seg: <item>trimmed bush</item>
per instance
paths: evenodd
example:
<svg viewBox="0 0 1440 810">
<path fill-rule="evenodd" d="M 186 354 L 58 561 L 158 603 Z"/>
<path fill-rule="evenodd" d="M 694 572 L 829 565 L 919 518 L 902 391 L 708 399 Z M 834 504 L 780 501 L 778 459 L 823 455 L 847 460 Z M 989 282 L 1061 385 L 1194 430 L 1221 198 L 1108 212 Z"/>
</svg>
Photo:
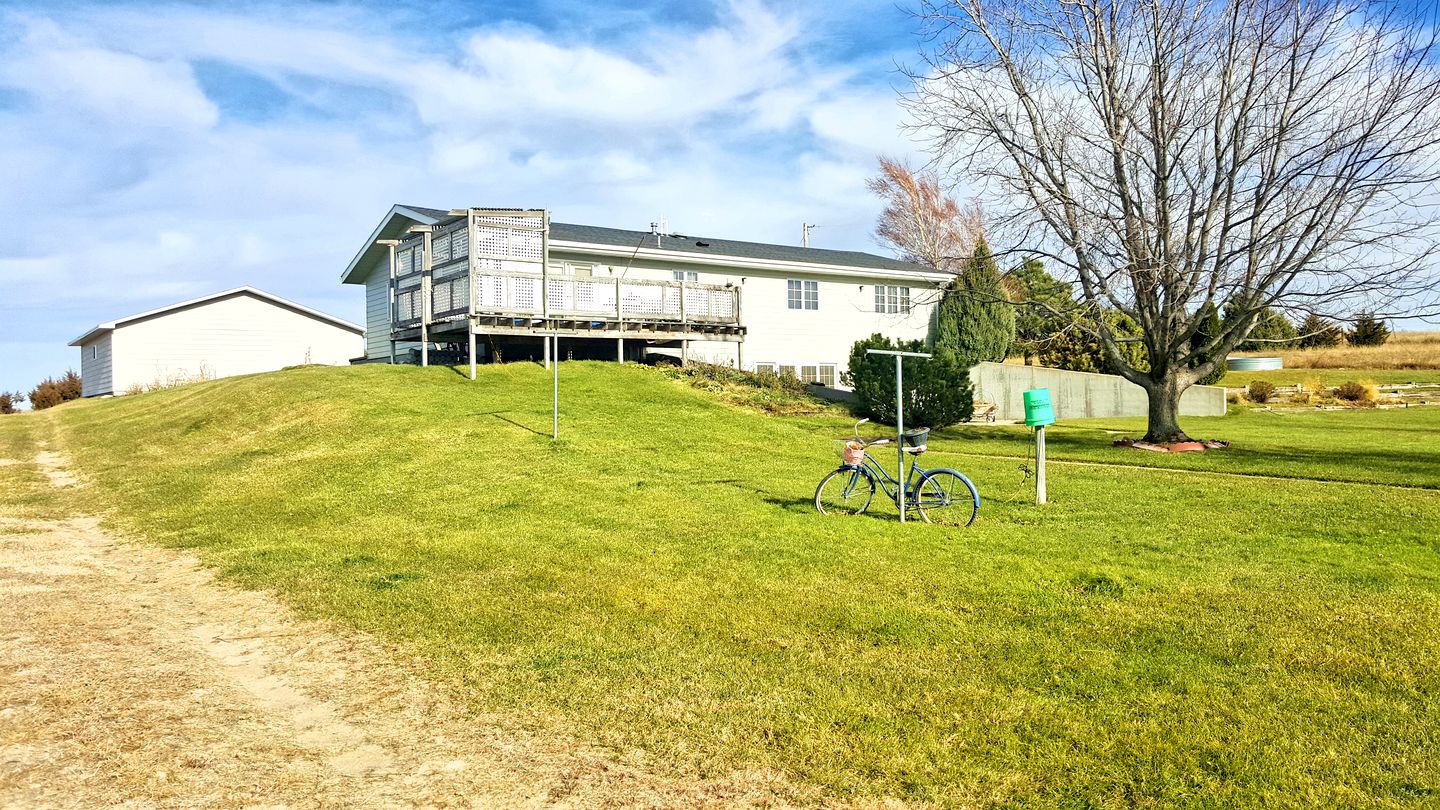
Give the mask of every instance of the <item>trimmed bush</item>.
<svg viewBox="0 0 1440 810">
<path fill-rule="evenodd" d="M 854 344 L 849 357 L 849 368 L 842 376 L 842 381 L 855 389 L 858 411 L 863 415 L 885 424 L 895 424 L 895 362 L 893 356 L 866 354 L 868 348 L 915 352 L 930 352 L 934 355 L 931 359 L 906 358 L 903 365 L 905 422 L 907 426 L 939 428 L 968 420 L 973 412 L 972 390 L 967 367 L 958 362 L 954 351 L 944 346 L 927 347 L 923 340 L 893 341 L 877 333 Z"/>
</svg>

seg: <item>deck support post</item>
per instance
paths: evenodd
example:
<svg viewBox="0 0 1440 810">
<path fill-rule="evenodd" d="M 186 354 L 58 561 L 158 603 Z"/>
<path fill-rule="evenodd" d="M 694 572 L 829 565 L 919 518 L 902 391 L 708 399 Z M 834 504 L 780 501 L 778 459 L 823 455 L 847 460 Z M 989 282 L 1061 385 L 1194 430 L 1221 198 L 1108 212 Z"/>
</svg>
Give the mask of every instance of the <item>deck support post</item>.
<svg viewBox="0 0 1440 810">
<path fill-rule="evenodd" d="M 625 361 L 624 350 L 624 337 L 620 338 L 617 338 L 617 362 L 623 365 Z"/>
<path fill-rule="evenodd" d="M 469 377 L 473 382 L 477 377 L 477 361 L 476 357 L 477 349 L 477 339 L 474 322 L 470 320 L 468 329 L 469 369 Z"/>
<path fill-rule="evenodd" d="M 548 337 L 543 344 L 543 367 L 548 370 L 551 366 L 551 345 Z"/>
</svg>

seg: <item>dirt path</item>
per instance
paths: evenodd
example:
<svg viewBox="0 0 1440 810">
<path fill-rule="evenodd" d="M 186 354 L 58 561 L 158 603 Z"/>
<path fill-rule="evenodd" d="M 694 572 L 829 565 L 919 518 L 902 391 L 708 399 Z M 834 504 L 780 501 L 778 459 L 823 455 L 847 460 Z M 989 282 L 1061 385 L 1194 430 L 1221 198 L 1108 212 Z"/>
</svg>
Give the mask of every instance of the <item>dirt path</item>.
<svg viewBox="0 0 1440 810">
<path fill-rule="evenodd" d="M 774 774 L 737 774 L 717 783 L 663 779 L 615 762 L 613 757 L 561 741 L 528 739 L 464 710 L 457 699 L 416 676 L 376 642 L 321 623 L 301 621 L 268 597 L 220 585 L 193 558 L 173 551 L 117 541 L 103 532 L 95 516 L 78 515 L 56 520 L 0 519 L 0 807 L 327 807 L 776 806 L 797 794 Z M 41 452 L 36 459 L 9 465 L 37 465 L 72 504 L 84 487 L 55 453 Z"/>
</svg>

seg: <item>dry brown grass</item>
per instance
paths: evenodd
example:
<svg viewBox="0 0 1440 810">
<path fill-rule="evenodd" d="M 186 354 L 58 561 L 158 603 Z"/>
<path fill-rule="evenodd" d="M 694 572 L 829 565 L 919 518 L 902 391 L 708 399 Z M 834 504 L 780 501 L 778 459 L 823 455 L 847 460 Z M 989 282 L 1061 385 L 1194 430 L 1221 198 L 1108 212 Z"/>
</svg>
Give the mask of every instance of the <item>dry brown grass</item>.
<svg viewBox="0 0 1440 810">
<path fill-rule="evenodd" d="M 1285 368 L 1338 369 L 1372 369 L 1405 370 L 1440 369 L 1440 332 L 1396 332 L 1385 345 L 1369 347 L 1356 347 L 1343 344 L 1337 347 L 1320 349 L 1295 349 L 1241 354 L 1249 355 L 1282 356 Z"/>
</svg>

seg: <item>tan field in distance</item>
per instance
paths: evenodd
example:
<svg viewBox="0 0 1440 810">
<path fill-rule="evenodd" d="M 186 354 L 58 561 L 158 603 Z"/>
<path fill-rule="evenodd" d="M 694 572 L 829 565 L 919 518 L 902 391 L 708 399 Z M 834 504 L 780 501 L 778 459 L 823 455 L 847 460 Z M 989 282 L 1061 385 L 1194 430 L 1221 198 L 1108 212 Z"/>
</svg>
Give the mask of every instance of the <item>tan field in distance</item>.
<svg viewBox="0 0 1440 810">
<path fill-rule="evenodd" d="M 1353 347 L 1343 343 L 1335 347 L 1319 349 L 1290 349 L 1237 353 L 1242 356 L 1281 356 L 1286 368 L 1339 369 L 1413 370 L 1440 369 L 1440 331 L 1400 331 L 1392 334 L 1387 342 L 1380 346 Z"/>
</svg>

